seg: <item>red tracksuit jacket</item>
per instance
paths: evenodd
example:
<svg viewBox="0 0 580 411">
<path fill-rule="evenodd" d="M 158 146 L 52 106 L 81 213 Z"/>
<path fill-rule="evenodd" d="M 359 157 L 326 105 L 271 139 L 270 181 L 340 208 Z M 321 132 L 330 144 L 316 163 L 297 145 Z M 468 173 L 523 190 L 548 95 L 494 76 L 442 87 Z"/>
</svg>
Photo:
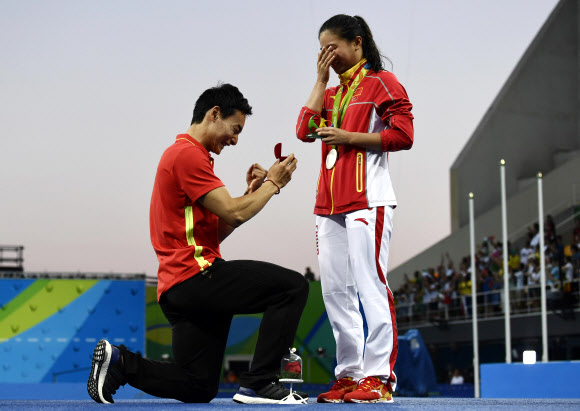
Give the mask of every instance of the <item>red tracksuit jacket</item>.
<svg viewBox="0 0 580 411">
<path fill-rule="evenodd" d="M 349 145 L 338 145 L 338 160 L 332 170 L 326 169 L 325 160 L 331 146 L 322 143 L 321 163 L 314 213 L 320 215 L 329 215 L 380 206 L 396 206 L 396 200 L 388 169 L 388 152 L 410 149 L 413 143 L 413 116 L 411 112 L 412 106 L 404 88 L 398 81 L 394 74 L 386 71 L 375 72 L 370 70 L 355 91 L 342 121 L 341 128 L 349 132 L 381 133 L 382 152 Z M 309 132 L 308 123 L 311 116 L 319 114 L 303 106 L 298 119 L 296 131 L 298 138 L 304 142 L 312 142 L 317 141 L 306 137 Z M 322 116 L 326 119 L 327 125 L 331 123 L 334 97 L 342 86 L 325 89 Z"/>
</svg>

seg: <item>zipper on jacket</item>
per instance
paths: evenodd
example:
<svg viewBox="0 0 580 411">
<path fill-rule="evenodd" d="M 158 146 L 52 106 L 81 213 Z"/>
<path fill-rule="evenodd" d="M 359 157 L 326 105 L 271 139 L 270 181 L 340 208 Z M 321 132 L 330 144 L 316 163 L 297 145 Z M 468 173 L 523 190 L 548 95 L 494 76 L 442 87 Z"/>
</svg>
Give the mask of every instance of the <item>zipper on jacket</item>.
<svg viewBox="0 0 580 411">
<path fill-rule="evenodd" d="M 355 165 L 356 171 L 355 177 L 356 191 L 360 193 L 361 192 L 362 192 L 364 187 L 363 186 L 363 153 L 358 152 L 360 153 L 357 153 L 357 160 Z"/>
</svg>

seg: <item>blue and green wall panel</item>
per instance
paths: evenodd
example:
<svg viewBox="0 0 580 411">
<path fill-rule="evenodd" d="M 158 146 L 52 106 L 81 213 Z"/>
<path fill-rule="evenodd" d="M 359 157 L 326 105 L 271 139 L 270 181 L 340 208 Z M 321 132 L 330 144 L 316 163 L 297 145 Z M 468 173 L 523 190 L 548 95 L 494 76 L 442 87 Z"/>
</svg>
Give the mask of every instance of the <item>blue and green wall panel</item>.
<svg viewBox="0 0 580 411">
<path fill-rule="evenodd" d="M 85 381 L 91 365 L 92 350 L 99 339 L 106 338 L 114 344 L 123 344 L 132 350 L 145 353 L 145 282 L 137 280 L 32 279 L 0 279 L 0 383 L 77 382 Z"/>
</svg>

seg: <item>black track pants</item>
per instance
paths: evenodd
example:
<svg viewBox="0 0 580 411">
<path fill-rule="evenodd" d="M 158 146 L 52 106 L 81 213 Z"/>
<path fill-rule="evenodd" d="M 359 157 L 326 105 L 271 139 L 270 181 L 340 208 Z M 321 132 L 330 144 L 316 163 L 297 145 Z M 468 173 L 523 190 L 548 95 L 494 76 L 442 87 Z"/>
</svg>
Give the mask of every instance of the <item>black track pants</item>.
<svg viewBox="0 0 580 411">
<path fill-rule="evenodd" d="M 162 295 L 160 302 L 161 308 L 172 326 L 173 351 L 176 362 L 163 362 L 144 359 L 140 356 L 127 351 L 123 353 L 124 367 L 130 385 L 152 395 L 165 398 L 172 398 L 185 402 L 210 402 L 217 394 L 225 348 L 232 319 L 235 314 L 264 313 L 252 363 L 251 369 L 240 377 L 240 385 L 248 388 L 257 389 L 274 380 L 279 372 L 281 358 L 293 344 L 299 321 L 307 299 L 309 287 L 307 280 L 300 273 L 269 263 L 247 260 L 231 261 L 217 260 L 211 268 L 173 287 Z"/>
</svg>

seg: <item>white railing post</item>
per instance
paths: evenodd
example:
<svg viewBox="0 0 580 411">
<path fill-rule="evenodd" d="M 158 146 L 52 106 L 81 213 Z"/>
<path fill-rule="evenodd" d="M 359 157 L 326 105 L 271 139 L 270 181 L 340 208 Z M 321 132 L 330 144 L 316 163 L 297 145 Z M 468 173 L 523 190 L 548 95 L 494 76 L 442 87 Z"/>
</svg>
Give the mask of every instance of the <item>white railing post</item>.
<svg viewBox="0 0 580 411">
<path fill-rule="evenodd" d="M 473 342 L 473 350 L 474 356 L 473 360 L 474 374 L 474 390 L 475 398 L 480 398 L 479 369 L 478 338 L 477 306 L 477 301 L 476 286 L 477 280 L 476 276 L 475 255 L 474 217 L 474 211 L 473 200 L 474 196 L 471 192 L 469 195 L 469 210 L 470 232 L 470 245 L 471 267 L 472 303 L 472 320 Z"/>
<path fill-rule="evenodd" d="M 546 275 L 544 241 L 544 228 L 543 205 L 542 173 L 540 171 L 537 175 L 538 187 L 538 212 L 539 236 L 539 247 L 541 275 L 541 313 L 542 335 L 542 343 L 543 349 L 542 358 L 542 362 L 548 362 L 548 347 L 547 324 L 546 290 Z"/>
<path fill-rule="evenodd" d="M 506 187 L 505 178 L 505 161 L 503 158 L 500 162 L 501 198 L 502 222 L 503 259 L 504 283 L 504 315 L 505 337 L 505 360 L 508 364 L 512 362 L 511 355 L 511 327 L 510 320 L 511 316 L 510 309 L 509 280 L 508 257 L 508 246 L 507 223 Z"/>
</svg>

